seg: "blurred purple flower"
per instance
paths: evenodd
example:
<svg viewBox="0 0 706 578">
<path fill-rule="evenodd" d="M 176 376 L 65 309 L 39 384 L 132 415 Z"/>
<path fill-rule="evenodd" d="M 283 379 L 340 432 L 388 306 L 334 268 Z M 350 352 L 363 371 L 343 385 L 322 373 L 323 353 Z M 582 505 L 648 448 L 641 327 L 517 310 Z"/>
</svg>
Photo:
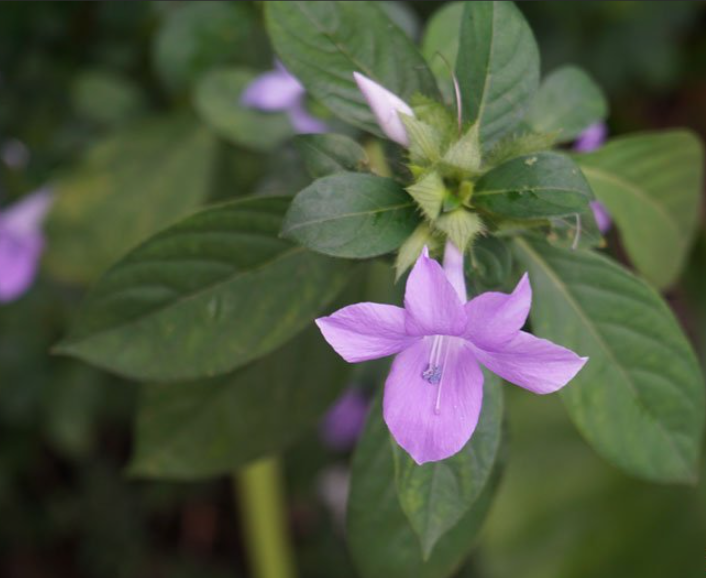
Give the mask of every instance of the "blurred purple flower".
<svg viewBox="0 0 706 578">
<path fill-rule="evenodd" d="M 526 273 L 511 295 L 489 291 L 467 302 L 462 253 L 447 241 L 443 268 L 423 250 L 408 278 L 403 308 L 383 304 L 365 303 L 354 304 L 316 321 L 326 340 L 346 361 L 353 363 L 397 355 L 385 384 L 383 403 L 383 416 L 395 440 L 418 464 L 445 459 L 460 451 L 473 435 L 481 410 L 484 379 L 480 364 L 504 379 L 538 394 L 551 393 L 561 388 L 577 374 L 587 360 L 567 349 L 522 331 L 531 306 L 531 287 Z"/>
<path fill-rule="evenodd" d="M 578 137 L 574 144 L 574 150 L 578 152 L 587 153 L 599 149 L 605 141 L 608 133 L 607 125 L 603 122 L 598 122 L 585 129 Z M 606 207 L 599 201 L 592 201 L 590 204 L 598 227 L 601 233 L 605 234 L 612 227 L 612 219 Z"/>
<path fill-rule="evenodd" d="M 369 407 L 369 400 L 358 388 L 350 388 L 334 403 L 322 420 L 320 428 L 320 434 L 323 442 L 332 449 L 342 451 L 350 450 L 354 446 L 363 430 Z"/>
<path fill-rule="evenodd" d="M 0 211 L 0 302 L 7 302 L 17 299 L 30 287 L 35 277 L 44 244 L 44 237 L 40 228 L 52 201 L 51 193 L 45 189 L 41 189 L 8 208 Z"/>
<path fill-rule="evenodd" d="M 318 119 L 309 114 L 305 106 L 305 89 L 295 77 L 287 71 L 281 63 L 277 62 L 274 70 L 261 74 L 247 86 L 241 97 L 241 102 L 244 106 L 268 112 L 286 112 L 296 132 L 301 134 L 308 133 L 322 133 L 328 130 L 327 125 Z"/>
</svg>

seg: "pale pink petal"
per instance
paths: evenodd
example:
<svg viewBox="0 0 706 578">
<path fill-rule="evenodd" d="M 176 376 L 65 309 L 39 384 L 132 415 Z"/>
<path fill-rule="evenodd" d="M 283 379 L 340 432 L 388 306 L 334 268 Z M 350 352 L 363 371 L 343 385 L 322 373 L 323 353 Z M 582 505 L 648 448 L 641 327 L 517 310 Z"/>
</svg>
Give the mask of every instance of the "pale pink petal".
<svg viewBox="0 0 706 578">
<path fill-rule="evenodd" d="M 6 231 L 10 231 L 16 235 L 32 235 L 39 231 L 53 201 L 53 194 L 49 188 L 41 188 L 35 192 L 24 197 L 9 207 L 0 210 L 0 222 Z"/>
<path fill-rule="evenodd" d="M 293 127 L 296 133 L 301 134 L 317 134 L 327 132 L 328 128 L 324 122 L 311 115 L 306 109 L 302 100 L 299 100 L 288 109 L 288 114 Z"/>
<path fill-rule="evenodd" d="M 241 97 L 241 103 L 245 106 L 265 111 L 280 111 L 287 110 L 298 103 L 305 93 L 304 89 L 297 79 L 282 68 L 262 74 L 253 80 L 246 88 Z"/>
<path fill-rule="evenodd" d="M 482 404 L 483 386 L 483 375 L 471 351 L 461 340 L 452 338 L 449 353 L 444 366 L 440 384 L 429 383 L 422 376 L 427 367 L 432 345 L 433 338 L 427 338 L 399 354 L 395 359 L 385 385 L 383 404 L 384 418 L 395 440 L 418 464 L 445 459 L 460 451 L 472 436 L 477 424 Z"/>
<path fill-rule="evenodd" d="M 456 291 L 462 303 L 467 301 L 467 293 L 465 281 L 464 262 L 463 253 L 450 240 L 446 242 L 444 254 L 443 268 L 449 281 Z"/>
<path fill-rule="evenodd" d="M 354 71 L 353 76 L 359 88 L 376 118 L 379 126 L 387 137 L 405 147 L 409 147 L 409 140 L 405 126 L 400 117 L 400 113 L 410 116 L 415 116 L 409 105 L 393 93 L 364 75 Z"/>
<path fill-rule="evenodd" d="M 43 235 L 37 231 L 19 234 L 9 230 L 0 223 L 0 302 L 7 302 L 15 300 L 28 290 L 35 278 L 43 247 Z"/>
<path fill-rule="evenodd" d="M 317 319 L 316 322 L 326 340 L 340 356 L 350 363 L 355 363 L 379 358 L 395 354 L 409 346 L 420 338 L 408 336 L 405 327 L 406 315 L 404 309 L 390 305 L 371 303 L 359 303 L 342 308 L 330 316 Z"/>
<path fill-rule="evenodd" d="M 566 385 L 578 372 L 589 358 L 579 356 L 570 350 L 525 332 L 521 332 L 499 351 L 487 351 L 474 347 L 475 355 L 479 362 L 504 379 L 512 383 L 538 394 L 546 394 L 554 392 Z"/>
<path fill-rule="evenodd" d="M 597 122 L 584 130 L 578 137 L 574 144 L 574 151 L 586 153 L 591 152 L 601 147 L 607 137 L 608 130 L 607 125 L 603 122 Z"/>
<path fill-rule="evenodd" d="M 467 317 L 467 324 L 464 337 L 479 347 L 486 349 L 494 349 L 514 338 L 526 322 L 531 306 L 532 293 L 528 275 L 525 273 L 512 294 L 493 292 L 484 293 L 466 303 L 465 310 Z"/>
<path fill-rule="evenodd" d="M 607 233 L 610 229 L 612 225 L 612 219 L 610 214 L 604 205 L 599 201 L 591 201 L 590 206 L 593 212 L 594 217 L 599 230 L 603 234 Z"/>
<path fill-rule="evenodd" d="M 408 278 L 404 300 L 407 313 L 407 320 L 406 324 L 407 332 L 412 335 L 460 335 L 464 331 L 466 324 L 466 315 L 462 303 L 439 263 L 428 256 L 428 250 L 425 248 L 419 257 Z"/>
</svg>

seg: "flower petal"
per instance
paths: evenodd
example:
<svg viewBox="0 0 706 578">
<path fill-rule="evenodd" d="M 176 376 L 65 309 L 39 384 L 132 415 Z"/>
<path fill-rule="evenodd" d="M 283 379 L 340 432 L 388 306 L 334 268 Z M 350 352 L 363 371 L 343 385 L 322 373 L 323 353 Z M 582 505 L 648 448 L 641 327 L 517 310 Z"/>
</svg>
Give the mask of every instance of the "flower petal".
<svg viewBox="0 0 706 578">
<path fill-rule="evenodd" d="M 9 302 L 21 296 L 31 285 L 34 280 L 43 247 L 43 236 L 39 231 L 24 232 L 18 235 L 0 223 L 0 302 Z"/>
<path fill-rule="evenodd" d="M 406 328 L 408 333 L 412 335 L 461 335 L 466 327 L 466 316 L 462 303 L 439 263 L 428 256 L 428 250 L 425 248 L 413 268 L 407 281 L 404 301 L 407 314 Z"/>
<path fill-rule="evenodd" d="M 354 72 L 354 78 L 359 88 L 375 116 L 379 126 L 387 137 L 405 147 L 409 147 L 409 140 L 405 126 L 398 113 L 415 116 L 409 105 L 392 92 L 360 73 Z"/>
<path fill-rule="evenodd" d="M 590 204 L 596 223 L 600 232 L 603 234 L 607 233 L 610 229 L 612 225 L 612 218 L 605 205 L 599 201 L 591 201 Z"/>
<path fill-rule="evenodd" d="M 392 355 L 406 348 L 418 339 L 407 334 L 405 328 L 406 315 L 404 309 L 390 305 L 371 303 L 358 303 L 338 310 L 330 316 L 317 319 L 316 322 L 326 340 L 340 356 L 350 363 L 354 363 Z"/>
<path fill-rule="evenodd" d="M 24 236 L 29 237 L 33 237 L 40 229 L 53 201 L 53 194 L 49 188 L 40 188 L 37 191 L 25 196 L 20 200 L 0 212 L 0 224 L 3 228 L 18 237 Z"/>
<path fill-rule="evenodd" d="M 492 292 L 484 293 L 466 303 L 465 310 L 467 317 L 467 324 L 464 337 L 482 349 L 493 350 L 513 339 L 524 325 L 530 311 L 532 292 L 528 276 L 526 273 L 511 294 Z"/>
<path fill-rule="evenodd" d="M 261 74 L 247 86 L 241 96 L 241 103 L 245 106 L 265 111 L 276 111 L 287 110 L 298 103 L 305 93 L 304 89 L 297 79 L 283 68 Z"/>
<path fill-rule="evenodd" d="M 471 437 L 476 427 L 481 410 L 483 389 L 483 374 L 469 348 L 459 340 L 454 340 L 445 364 L 441 382 L 437 385 L 431 384 L 422 377 L 428 362 L 433 338 L 426 338 L 400 353 L 395 359 L 385 385 L 383 404 L 384 418 L 395 440 L 418 464 L 445 459 L 460 451 Z M 436 411 L 439 387 L 443 388 L 439 399 L 439 412 Z"/>
<path fill-rule="evenodd" d="M 463 252 L 456 247 L 452 241 L 447 240 L 444 253 L 443 268 L 449 281 L 456 291 L 462 303 L 467 301 L 467 292 L 465 280 L 464 263 L 464 257 Z"/>
<path fill-rule="evenodd" d="M 291 123 L 296 133 L 301 134 L 317 134 L 327 132 L 328 128 L 324 122 L 311 115 L 306 109 L 301 99 L 289 108 L 288 112 Z"/>
<path fill-rule="evenodd" d="M 607 125 L 603 122 L 598 122 L 588 127 L 579 135 L 574 144 L 574 150 L 578 152 L 588 153 L 600 148 L 605 141 L 607 137 L 608 130 Z"/>
<path fill-rule="evenodd" d="M 572 351 L 551 342 L 522 331 L 499 351 L 485 351 L 474 347 L 475 354 L 479 362 L 504 379 L 508 381 L 538 394 L 546 394 L 554 392 L 566 385 L 578 372 L 589 358 L 579 356 Z"/>
</svg>

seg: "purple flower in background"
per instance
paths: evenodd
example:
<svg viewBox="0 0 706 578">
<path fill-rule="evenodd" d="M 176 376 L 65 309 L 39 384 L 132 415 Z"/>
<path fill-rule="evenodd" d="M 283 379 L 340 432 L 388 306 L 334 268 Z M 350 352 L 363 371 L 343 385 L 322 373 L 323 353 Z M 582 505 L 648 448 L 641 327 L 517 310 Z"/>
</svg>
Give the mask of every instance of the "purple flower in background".
<svg viewBox="0 0 706 578">
<path fill-rule="evenodd" d="M 294 128 L 297 133 L 322 133 L 327 131 L 326 124 L 309 114 L 305 107 L 305 89 L 296 78 L 287 71 L 281 63 L 277 62 L 275 70 L 264 73 L 255 78 L 246 88 L 241 97 L 241 103 L 245 106 L 269 112 L 286 112 Z"/>
<path fill-rule="evenodd" d="M 41 226 L 51 203 L 51 195 L 49 191 L 42 189 L 30 195 L 8 208 L 0 211 L 0 302 L 9 302 L 21 296 L 31 285 L 35 277 L 44 242 Z"/>
<path fill-rule="evenodd" d="M 316 321 L 326 340 L 347 362 L 356 363 L 396 354 L 385 386 L 383 404 L 384 418 L 397 443 L 407 451 L 417 463 L 442 460 L 461 450 L 475 430 L 481 410 L 483 387 L 481 364 L 504 379 L 538 394 L 546 394 L 558 390 L 574 377 L 587 360 L 567 349 L 522 331 L 531 306 L 531 290 L 528 276 L 524 276 L 512 294 L 487 292 L 467 302 L 463 266 L 463 256 L 452 243 L 447 243 L 443 268 L 423 250 L 408 278 L 403 308 L 385 304 L 361 303 L 349 306 Z"/>
<path fill-rule="evenodd" d="M 351 388 L 341 395 L 323 418 L 320 429 L 321 438 L 327 446 L 335 450 L 343 451 L 351 449 L 355 444 L 363 430 L 369 407 L 369 400 L 358 388 Z"/>
<path fill-rule="evenodd" d="M 605 122 L 598 122 L 585 129 L 578 137 L 574 144 L 574 151 L 585 153 L 591 152 L 601 147 L 607 138 L 608 130 Z M 600 232 L 604 234 L 611 228 L 612 222 L 611 216 L 604 205 L 599 201 L 592 201 L 590 205 L 593 211 L 596 222 Z"/>
<path fill-rule="evenodd" d="M 606 140 L 608 132 L 607 125 L 603 122 L 597 122 L 585 129 L 577 138 L 574 144 L 574 150 L 578 152 L 591 152 L 599 148 Z"/>
</svg>

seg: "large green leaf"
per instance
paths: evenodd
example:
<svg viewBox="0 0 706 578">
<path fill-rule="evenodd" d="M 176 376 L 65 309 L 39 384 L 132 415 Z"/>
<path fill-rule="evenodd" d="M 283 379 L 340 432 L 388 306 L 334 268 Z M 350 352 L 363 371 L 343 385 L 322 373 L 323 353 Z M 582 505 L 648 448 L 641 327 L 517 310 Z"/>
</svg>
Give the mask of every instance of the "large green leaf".
<svg viewBox="0 0 706 578">
<path fill-rule="evenodd" d="M 567 156 L 552 152 L 542 152 L 536 154 L 517 157 L 491 170 L 476 183 L 476 190 L 472 198 L 474 206 L 500 216 L 515 219 L 533 219 L 564 216 L 584 212 L 593 196 L 589 185 L 577 165 Z"/>
<path fill-rule="evenodd" d="M 137 476 L 179 479 L 192 479 L 229 473 L 250 461 L 281 450 L 292 443 L 314 423 L 339 394 L 346 381 L 350 367 L 324 343 L 319 331 L 313 326 L 270 355 L 234 373 L 215 379 L 175 384 L 147 385 L 143 387 L 137 420 L 136 447 L 129 471 Z"/>
<path fill-rule="evenodd" d="M 241 105 L 240 100 L 243 91 L 256 76 L 254 72 L 245 69 L 233 68 L 219 68 L 203 75 L 198 82 L 194 97 L 195 107 L 201 118 L 220 136 L 237 145 L 256 150 L 269 150 L 275 147 L 293 135 L 292 123 L 284 112 L 264 112 Z"/>
<path fill-rule="evenodd" d="M 495 467 L 501 443 L 503 413 L 502 382 L 497 376 L 486 371 L 485 378 L 482 414 L 472 438 L 460 452 L 446 460 L 419 465 L 393 441 L 393 448 L 398 496 L 403 510 L 420 541 L 423 559 L 427 560 L 440 539 L 450 531 L 475 504 L 488 482 Z"/>
<path fill-rule="evenodd" d="M 453 87 L 452 74 L 456 64 L 460 38 L 460 26 L 464 9 L 464 2 L 450 2 L 442 5 L 430 18 L 424 32 L 421 49 L 424 56 L 447 100 L 451 100 L 453 96 Z"/>
<path fill-rule="evenodd" d="M 381 84 L 404 100 L 419 92 L 434 97 L 437 91 L 433 77 L 420 54 L 402 30 L 395 25 L 383 9 L 375 2 L 359 1 L 351 2 L 274 1 L 265 4 L 268 33 L 280 58 L 291 72 L 299 79 L 313 97 L 328 107 L 343 120 L 378 134 L 379 130 L 372 114 L 352 77 L 355 70 Z"/>
<path fill-rule="evenodd" d="M 398 248 L 414 230 L 419 221 L 413 200 L 394 180 L 373 175 L 354 173 L 339 173 L 317 180 L 296 196 L 287 214 L 282 232 L 285 237 L 294 239 L 312 250 L 329 255 L 348 258 L 368 258 L 388 253 Z"/>
<path fill-rule="evenodd" d="M 619 228 L 624 245 L 632 261 L 640 272 L 659 288 L 670 287 L 680 274 L 698 224 L 703 186 L 703 148 L 697 137 L 686 130 L 636 135 L 613 140 L 596 152 L 576 157 L 598 199 L 604 203 Z"/>
<path fill-rule="evenodd" d="M 446 578 L 453 575 L 473 547 L 473 541 L 489 508 L 499 473 L 499 467 L 488 482 L 481 495 L 454 528 L 440 539 L 429 560 L 423 561 L 419 541 L 401 507 L 396 490 L 393 451 L 388 430 L 382 418 L 381 401 L 379 397 L 371 409 L 365 431 L 358 445 L 353 459 L 351 488 L 348 505 L 348 543 L 355 562 L 363 578 Z"/>
<path fill-rule="evenodd" d="M 309 173 L 315 179 L 339 172 L 354 171 L 361 171 L 368 167 L 369 163 L 365 150 L 351 138 L 344 135 L 330 133 L 328 134 L 310 134 L 298 135 L 295 139 L 295 144 L 303 159 Z"/>
<path fill-rule="evenodd" d="M 654 481 L 671 482 L 692 482 L 696 475 L 704 424 L 704 383 L 693 351 L 673 315 L 654 289 L 605 257 L 588 252 L 559 249 L 536 240 L 517 240 L 514 254 L 529 272 L 534 294 L 531 318 L 536 333 L 588 357 L 590 361 L 561 392 L 569 413 L 581 432 L 601 455 L 634 475 Z"/>
<path fill-rule="evenodd" d="M 203 201 L 208 193 L 216 150 L 214 138 L 207 131 L 190 120 L 173 118 L 137 125 L 110 137 L 93 148 L 83 163 L 73 171 L 65 174 L 54 185 L 56 200 L 47 223 L 48 240 L 46 262 L 53 276 L 69 282 L 84 283 L 92 281 L 107 267 L 127 250 L 157 230 L 183 216 Z"/>
<path fill-rule="evenodd" d="M 464 120 L 479 123 L 481 144 L 484 151 L 488 151 L 498 140 L 512 131 L 521 121 L 539 82 L 539 52 L 531 30 L 521 13 L 512 2 L 494 1 L 466 2 L 461 24 L 461 34 L 456 65 L 456 74 L 460 83 Z"/>
<path fill-rule="evenodd" d="M 565 66 L 552 72 L 544 79 L 531 104 L 525 122 L 534 132 L 547 133 L 559 132 L 559 142 L 571 141 L 590 125 L 607 117 L 608 107 L 607 102 L 600 88 L 588 74 L 581 69 L 573 66 Z"/>
<path fill-rule="evenodd" d="M 274 350 L 304 328 L 335 296 L 346 282 L 349 265 L 312 253 L 278 238 L 283 215 L 289 204 L 289 198 L 253 197 L 206 209 L 156 235 L 130 253 L 107 272 L 89 294 L 69 337 L 58 346 L 59 351 L 127 376 L 147 381 L 173 381 L 215 376 L 231 371 Z"/>
</svg>

